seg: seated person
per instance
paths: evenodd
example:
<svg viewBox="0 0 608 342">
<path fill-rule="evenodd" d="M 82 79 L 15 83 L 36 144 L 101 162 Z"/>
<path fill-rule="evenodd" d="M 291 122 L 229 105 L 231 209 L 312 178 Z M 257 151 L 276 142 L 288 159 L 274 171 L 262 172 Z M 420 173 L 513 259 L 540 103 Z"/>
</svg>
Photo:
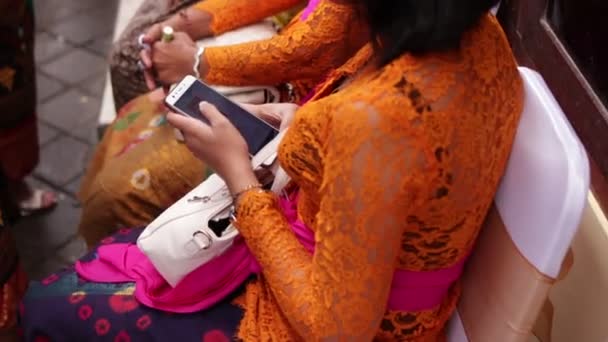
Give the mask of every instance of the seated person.
<svg viewBox="0 0 608 342">
<path fill-rule="evenodd" d="M 24 272 L 19 268 L 16 247 L 3 215 L 3 208 L 6 207 L 7 193 L 0 193 L 0 341 L 18 341 L 17 334 L 17 311 L 18 305 L 27 287 L 27 280 Z M 6 191 L 6 186 L 0 179 L 0 192 Z"/>
<path fill-rule="evenodd" d="M 137 226 L 146 224 L 203 180 L 210 172 L 201 161 L 194 158 L 185 145 L 176 141 L 173 129 L 165 124 L 164 91 L 157 90 L 137 98 L 122 108 L 116 120 L 107 130 L 83 178 L 79 197 L 84 205 L 79 231 L 91 247 L 123 226 Z M 209 48 L 205 50 L 200 72 L 208 82 L 235 85 L 277 84 L 286 81 L 310 78 L 320 81 L 332 69 L 343 63 L 359 49 L 367 40 L 366 28 L 355 11 L 337 0 L 323 0 L 304 17 L 298 15 L 291 25 L 275 37 L 265 41 L 246 43 L 233 46 Z M 177 34 L 173 42 L 155 44 L 152 57 L 176 62 L 154 67 L 159 75 L 168 75 L 167 85 L 180 79 L 192 71 L 193 60 L 181 64 L 182 56 L 193 59 L 196 49 L 193 42 L 185 35 Z M 304 94 L 312 88 L 308 82 L 300 82 L 299 94 Z M 206 0 L 203 4 L 210 6 L 219 0 Z M 243 0 L 229 3 L 236 4 Z"/>
<path fill-rule="evenodd" d="M 134 283 L 106 284 L 80 281 L 71 269 L 32 285 L 25 298 L 23 322 L 26 341 L 44 338 L 55 341 L 86 341 L 98 338 L 139 341 L 192 340 L 230 340 L 233 336 L 245 341 L 337 340 L 342 341 L 444 341 L 446 323 L 455 309 L 459 294 L 457 279 L 490 207 L 508 159 L 522 109 L 523 87 L 509 44 L 496 19 L 488 13 L 495 0 L 449 0 L 427 1 L 351 0 L 346 4 L 359 8 L 374 35 L 371 42 L 321 84 L 311 101 L 299 108 L 279 149 L 279 162 L 292 179 L 289 196 L 280 197 L 260 189 L 250 165 L 246 143 L 233 126 L 213 106 L 203 103 L 200 110 L 211 121 L 209 125 L 172 113 L 167 121 L 184 132 L 186 142 L 193 153 L 221 176 L 236 199 L 236 226 L 263 271 L 242 289 L 207 310 L 181 315 L 142 306 L 133 297 Z M 309 252 L 293 233 L 296 224 L 305 226 L 314 236 L 314 251 Z M 135 241 L 138 232 L 125 230 L 106 243 Z M 442 280 L 431 290 L 422 281 L 428 274 Z M 291 215 L 279 205 L 288 202 L 296 206 L 297 215 Z M 291 121 L 288 112 L 282 120 Z"/>
<path fill-rule="evenodd" d="M 0 179 L 5 182 L 3 190 L 9 189 L 10 201 L 5 208 L 5 215 L 11 218 L 39 213 L 52 208 L 57 204 L 57 196 L 54 192 L 31 188 L 24 179 L 35 170 L 39 160 L 39 149 L 36 110 L 36 89 L 35 74 L 33 9 L 30 1 L 20 0 L 0 0 L 0 83 Z"/>
</svg>

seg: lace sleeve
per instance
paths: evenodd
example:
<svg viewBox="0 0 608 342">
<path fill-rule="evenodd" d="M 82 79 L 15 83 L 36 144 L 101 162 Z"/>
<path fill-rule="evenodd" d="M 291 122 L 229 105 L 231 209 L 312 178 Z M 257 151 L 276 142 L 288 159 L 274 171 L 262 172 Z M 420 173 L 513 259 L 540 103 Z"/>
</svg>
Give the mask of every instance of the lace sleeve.
<svg viewBox="0 0 608 342">
<path fill-rule="evenodd" d="M 345 61 L 361 47 L 368 37 L 365 33 L 360 32 L 363 26 L 357 23 L 355 13 L 350 7 L 323 0 L 313 13 L 305 20 L 298 20 L 274 37 L 266 40 L 229 46 L 208 48 L 203 54 L 210 68 L 205 78 L 209 83 L 228 86 L 269 85 L 301 79 L 314 79 L 322 76 Z"/>
<path fill-rule="evenodd" d="M 212 18 L 211 29 L 214 34 L 218 34 L 232 30 L 240 27 L 258 22 L 268 17 L 292 8 L 302 2 L 302 0 L 267 0 L 263 1 L 253 0 L 204 0 L 196 4 L 195 8 L 199 9 L 211 14 Z"/>
<path fill-rule="evenodd" d="M 250 193 L 242 201 L 239 210 L 239 227 L 249 246 L 263 267 L 265 277 L 285 316 L 298 334 L 308 340 L 325 340 L 370 341 L 376 334 L 385 310 L 407 215 L 419 206 L 421 188 L 425 178 L 416 165 L 425 159 L 403 137 L 403 129 L 396 128 L 387 120 L 383 120 L 376 109 L 360 103 L 349 105 L 333 118 L 331 130 L 323 151 L 307 151 L 321 156 L 324 162 L 323 181 L 320 191 L 320 211 L 316 217 L 315 231 L 316 249 L 313 256 L 308 255 L 289 229 L 272 196 L 268 194 Z"/>
</svg>

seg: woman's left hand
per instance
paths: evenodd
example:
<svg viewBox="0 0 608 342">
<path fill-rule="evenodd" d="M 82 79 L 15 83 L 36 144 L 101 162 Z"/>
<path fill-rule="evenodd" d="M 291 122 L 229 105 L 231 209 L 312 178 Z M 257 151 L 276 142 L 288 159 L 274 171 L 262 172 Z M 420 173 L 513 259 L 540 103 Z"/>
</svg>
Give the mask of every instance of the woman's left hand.
<svg viewBox="0 0 608 342">
<path fill-rule="evenodd" d="M 184 77 L 193 73 L 193 68 L 195 61 L 195 55 L 198 49 L 196 44 L 186 33 L 180 32 L 176 32 L 172 41 L 168 42 L 158 41 L 154 43 L 151 56 L 151 61 L 156 72 L 158 81 L 165 85 L 177 83 Z"/>
<path fill-rule="evenodd" d="M 297 104 L 291 103 L 269 103 L 256 105 L 252 104 L 240 103 L 239 105 L 246 110 L 282 131 L 288 128 L 293 120 L 299 107 Z"/>
<path fill-rule="evenodd" d="M 169 113 L 167 117 L 169 123 L 183 133 L 185 142 L 194 155 L 206 163 L 224 180 L 233 194 L 239 192 L 248 186 L 258 183 L 251 166 L 247 143 L 239 132 L 226 117 L 219 112 L 214 106 L 203 101 L 200 105 L 201 114 L 211 123 L 208 125 L 198 120 L 174 113 Z"/>
</svg>

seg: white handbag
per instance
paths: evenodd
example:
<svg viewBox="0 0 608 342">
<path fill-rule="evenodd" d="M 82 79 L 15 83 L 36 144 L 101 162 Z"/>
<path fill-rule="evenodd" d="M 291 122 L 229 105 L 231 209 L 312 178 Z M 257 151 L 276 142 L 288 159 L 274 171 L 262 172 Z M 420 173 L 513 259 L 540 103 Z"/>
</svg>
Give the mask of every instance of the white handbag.
<svg viewBox="0 0 608 342">
<path fill-rule="evenodd" d="M 224 181 L 218 176 L 214 174 L 174 204 L 147 226 L 137 241 L 137 246 L 149 259 L 157 270 L 170 285 L 174 287 L 187 275 L 199 267 L 225 252 L 232 245 L 234 240 L 239 234 L 236 228 L 230 223 L 220 232 L 210 226 L 222 219 L 228 222 L 233 208 L 233 199 Z M 278 146 L 285 132 L 284 130 L 251 159 L 254 170 L 262 166 L 272 164 L 276 159 Z M 280 192 L 289 180 L 283 172 L 273 184 L 272 191 Z"/>
</svg>

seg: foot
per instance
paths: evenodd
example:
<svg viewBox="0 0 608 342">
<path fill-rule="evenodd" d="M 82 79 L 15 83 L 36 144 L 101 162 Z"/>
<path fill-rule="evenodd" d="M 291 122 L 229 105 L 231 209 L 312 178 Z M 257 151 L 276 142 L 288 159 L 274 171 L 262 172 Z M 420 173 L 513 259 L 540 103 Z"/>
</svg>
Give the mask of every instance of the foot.
<svg viewBox="0 0 608 342">
<path fill-rule="evenodd" d="M 31 188 L 24 182 L 13 183 L 11 187 L 14 195 L 13 200 L 18 208 L 21 216 L 29 216 L 53 209 L 57 205 L 58 199 L 56 193 L 47 190 Z"/>
<path fill-rule="evenodd" d="M 22 216 L 28 216 L 49 210 L 54 208 L 57 204 L 57 196 L 54 192 L 40 189 L 32 189 L 30 192 L 30 196 L 27 198 L 18 202 L 18 205 Z"/>
</svg>

